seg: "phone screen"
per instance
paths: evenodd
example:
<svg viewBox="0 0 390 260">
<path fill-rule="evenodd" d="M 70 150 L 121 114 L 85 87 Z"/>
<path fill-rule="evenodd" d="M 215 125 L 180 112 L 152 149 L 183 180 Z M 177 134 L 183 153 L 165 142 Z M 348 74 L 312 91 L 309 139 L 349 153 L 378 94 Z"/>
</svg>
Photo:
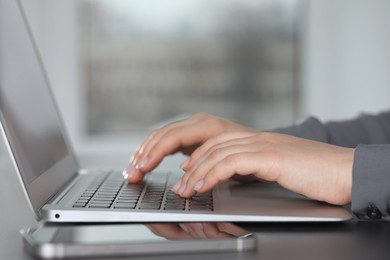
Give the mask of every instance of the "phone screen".
<svg viewBox="0 0 390 260">
<path fill-rule="evenodd" d="M 90 225 L 61 225 L 55 226 L 47 225 L 36 228 L 32 228 L 22 232 L 24 239 L 25 245 L 29 252 L 39 257 L 48 258 L 56 257 L 57 258 L 90 256 L 137 255 L 157 254 L 168 253 L 201 252 L 242 251 L 253 250 L 255 247 L 255 241 L 252 233 L 233 224 L 229 223 L 183 223 L 177 224 L 171 223 L 155 224 L 108 224 L 98 225 L 94 224 Z M 59 251 L 62 255 L 56 255 Z"/>
<path fill-rule="evenodd" d="M 228 223 L 184 223 L 182 224 L 150 224 L 146 225 L 140 224 L 98 225 L 55 226 L 48 226 L 37 229 L 31 233 L 31 237 L 36 241 L 42 243 L 73 243 L 77 244 L 84 243 L 88 244 L 114 242 L 113 243 L 123 242 L 124 243 L 138 243 L 154 241 L 153 242 L 172 240 L 207 239 L 215 239 L 239 237 L 245 237 L 252 233 L 235 225 Z"/>
<path fill-rule="evenodd" d="M 116 243 L 120 242 L 125 243 L 152 241 L 165 241 L 166 239 L 155 234 L 144 225 L 108 225 L 98 226 L 95 225 L 91 226 L 76 226 L 72 227 L 68 226 L 62 227 L 46 227 L 33 231 L 31 235 L 34 240 L 43 243 L 61 243 L 78 244 L 82 243 L 84 244 L 105 243 L 109 242 Z"/>
</svg>

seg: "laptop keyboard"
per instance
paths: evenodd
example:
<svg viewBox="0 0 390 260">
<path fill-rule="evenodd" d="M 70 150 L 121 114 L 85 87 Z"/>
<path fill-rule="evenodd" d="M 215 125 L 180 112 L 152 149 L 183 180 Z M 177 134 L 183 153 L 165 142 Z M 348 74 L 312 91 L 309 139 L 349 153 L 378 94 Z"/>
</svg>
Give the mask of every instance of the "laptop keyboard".
<svg viewBox="0 0 390 260">
<path fill-rule="evenodd" d="M 103 208 L 116 209 L 149 210 L 165 210 L 188 211 L 213 211 L 212 193 L 197 194 L 191 198 L 182 198 L 171 191 L 174 184 L 178 181 L 178 177 L 174 177 L 168 174 L 148 174 L 143 182 L 135 184 L 129 184 L 123 178 L 122 174 L 118 172 L 110 172 L 96 178 L 73 205 L 74 208 Z"/>
</svg>

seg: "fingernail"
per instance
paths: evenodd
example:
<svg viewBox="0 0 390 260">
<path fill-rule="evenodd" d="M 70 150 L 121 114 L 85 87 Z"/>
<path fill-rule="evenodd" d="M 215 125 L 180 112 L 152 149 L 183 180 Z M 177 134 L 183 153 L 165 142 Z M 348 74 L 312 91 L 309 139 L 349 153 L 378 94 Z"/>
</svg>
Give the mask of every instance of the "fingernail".
<svg viewBox="0 0 390 260">
<path fill-rule="evenodd" d="M 135 169 L 140 169 L 144 167 L 148 162 L 150 158 L 148 157 L 150 156 L 146 156 L 141 162 L 135 165 Z"/>
<path fill-rule="evenodd" d="M 182 168 L 180 169 L 184 169 L 188 166 L 190 159 L 189 157 L 187 160 L 182 163 L 180 167 Z"/>
<path fill-rule="evenodd" d="M 194 190 L 196 191 L 200 190 L 203 186 L 204 185 L 204 181 L 202 178 L 201 180 L 195 183 L 193 187 Z"/>
<path fill-rule="evenodd" d="M 181 185 L 181 181 L 179 180 L 172 188 L 171 190 L 176 193 L 178 193 L 178 191 Z"/>
<path fill-rule="evenodd" d="M 125 169 L 122 173 L 123 176 L 126 181 L 128 179 L 128 175 L 126 170 Z"/>
<path fill-rule="evenodd" d="M 127 178 L 126 178 L 124 174 L 125 179 L 131 179 L 133 178 L 134 174 L 136 169 L 131 165 L 129 165 L 126 171 Z"/>
<path fill-rule="evenodd" d="M 183 186 L 182 184 L 179 190 L 178 189 L 178 194 L 182 194 L 185 190 L 187 186 L 185 183 Z"/>
<path fill-rule="evenodd" d="M 180 227 L 187 233 L 189 233 L 190 232 L 187 226 L 184 225 L 186 224 L 179 224 Z"/>
<path fill-rule="evenodd" d="M 204 229 L 204 227 L 202 223 L 195 223 L 196 230 L 197 229 L 201 231 L 205 230 Z"/>
</svg>

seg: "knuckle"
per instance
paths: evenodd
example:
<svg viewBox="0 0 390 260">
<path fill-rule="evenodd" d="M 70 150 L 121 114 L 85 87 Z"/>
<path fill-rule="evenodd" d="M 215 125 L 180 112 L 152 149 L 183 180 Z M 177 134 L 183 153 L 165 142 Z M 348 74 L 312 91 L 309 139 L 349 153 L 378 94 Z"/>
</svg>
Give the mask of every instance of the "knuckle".
<svg viewBox="0 0 390 260">
<path fill-rule="evenodd" d="M 172 144 L 176 145 L 177 143 L 181 141 L 182 136 L 181 132 L 179 128 L 172 128 L 167 131 L 163 137 L 165 137 L 161 140 L 165 142 L 164 143 Z"/>
<path fill-rule="evenodd" d="M 168 130 L 167 131 L 165 135 L 170 137 L 175 136 L 176 136 L 178 132 L 177 128 L 172 128 Z"/>
<path fill-rule="evenodd" d="M 210 147 L 214 147 L 218 148 L 221 145 L 223 145 L 223 142 L 229 139 L 230 135 L 230 133 L 227 133 L 223 132 L 213 137 L 206 142 L 205 145 L 206 146 L 210 148 Z"/>
<path fill-rule="evenodd" d="M 202 147 L 198 147 L 191 155 L 191 159 L 192 158 L 195 160 L 199 158 L 200 156 L 201 158 L 201 155 L 205 153 L 205 149 L 201 146 Z"/>
<path fill-rule="evenodd" d="M 213 160 L 217 160 L 221 157 L 222 151 L 224 149 L 220 148 L 218 148 L 210 152 L 209 157 L 208 155 L 209 159 Z"/>
<path fill-rule="evenodd" d="M 210 117 L 207 113 L 201 112 L 199 112 L 197 113 L 191 117 L 195 118 L 200 119 L 201 119 L 205 118 Z"/>
<path fill-rule="evenodd" d="M 218 179 L 219 181 L 219 174 L 221 168 L 223 168 L 219 165 L 217 165 L 208 173 L 208 177 L 214 179 Z"/>
<path fill-rule="evenodd" d="M 258 142 L 263 143 L 263 144 L 266 143 L 276 143 L 277 140 L 276 135 L 275 133 L 269 132 L 261 132 L 258 137 L 259 137 Z"/>
<path fill-rule="evenodd" d="M 230 133 L 228 132 L 223 132 L 219 134 L 212 139 L 217 143 L 218 143 L 224 140 L 229 137 Z"/>
<path fill-rule="evenodd" d="M 191 175 L 190 173 L 187 173 L 183 175 L 181 179 L 183 184 L 189 183 L 188 182 L 188 181 Z"/>
<path fill-rule="evenodd" d="M 223 177 L 221 173 L 225 172 L 224 171 L 223 169 L 224 167 L 220 165 L 217 165 L 207 174 L 205 182 L 207 183 L 211 183 L 214 185 L 215 185 L 223 180 Z"/>
<path fill-rule="evenodd" d="M 210 121 L 214 121 L 218 118 L 214 116 L 204 112 L 199 112 L 194 115 L 194 118 L 198 119 L 200 121 L 206 122 Z"/>
<path fill-rule="evenodd" d="M 204 117 L 203 120 L 205 123 L 215 125 L 217 122 L 218 124 L 220 120 L 215 117 L 208 115 Z"/>
<path fill-rule="evenodd" d="M 229 167 L 234 167 L 240 160 L 241 159 L 241 155 L 239 154 L 231 154 L 224 158 L 223 163 L 225 165 Z"/>
<path fill-rule="evenodd" d="M 158 134 L 160 130 L 161 129 L 158 129 L 151 131 L 149 135 L 149 139 L 154 139 L 152 138 L 156 137 L 157 134 L 158 136 Z"/>
<path fill-rule="evenodd" d="M 272 138 L 273 138 L 273 136 L 274 134 L 270 132 L 261 132 L 260 135 L 260 139 L 263 139 L 268 140 Z"/>
<path fill-rule="evenodd" d="M 193 186 L 195 184 L 196 180 L 197 180 L 196 175 L 192 174 L 188 176 L 187 177 L 185 181 L 186 182 L 188 186 Z"/>
</svg>

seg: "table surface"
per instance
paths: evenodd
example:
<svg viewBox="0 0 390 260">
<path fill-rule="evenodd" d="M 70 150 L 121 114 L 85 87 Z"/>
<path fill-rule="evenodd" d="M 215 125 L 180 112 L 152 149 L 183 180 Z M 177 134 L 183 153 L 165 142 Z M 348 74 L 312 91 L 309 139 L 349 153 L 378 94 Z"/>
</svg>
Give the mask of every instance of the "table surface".
<svg viewBox="0 0 390 260">
<path fill-rule="evenodd" d="M 244 224 L 246 228 L 251 230 L 255 233 L 257 240 L 257 250 L 252 252 L 207 254 L 200 254 L 186 255 L 186 259 L 214 259 L 218 257 L 225 259 L 286 259 L 294 256 L 294 259 L 350 259 L 387 258 L 390 248 L 387 244 L 390 239 L 390 223 L 360 222 L 354 220 L 344 223 L 250 223 Z M 23 250 L 22 240 L 19 234 L 19 229 L 36 226 L 37 223 L 28 205 L 17 176 L 10 159 L 6 151 L 0 151 L 0 170 L 2 177 L 0 184 L 0 204 L 2 208 L 0 216 L 0 259 L 34 259 Z M 82 157 L 82 165 L 87 167 L 92 165 L 96 167 L 102 166 L 115 168 L 122 167 L 127 158 L 119 155 L 108 157 L 95 155 L 90 157 Z M 140 257 L 134 259 L 182 259 L 183 255 L 170 256 Z"/>
</svg>

